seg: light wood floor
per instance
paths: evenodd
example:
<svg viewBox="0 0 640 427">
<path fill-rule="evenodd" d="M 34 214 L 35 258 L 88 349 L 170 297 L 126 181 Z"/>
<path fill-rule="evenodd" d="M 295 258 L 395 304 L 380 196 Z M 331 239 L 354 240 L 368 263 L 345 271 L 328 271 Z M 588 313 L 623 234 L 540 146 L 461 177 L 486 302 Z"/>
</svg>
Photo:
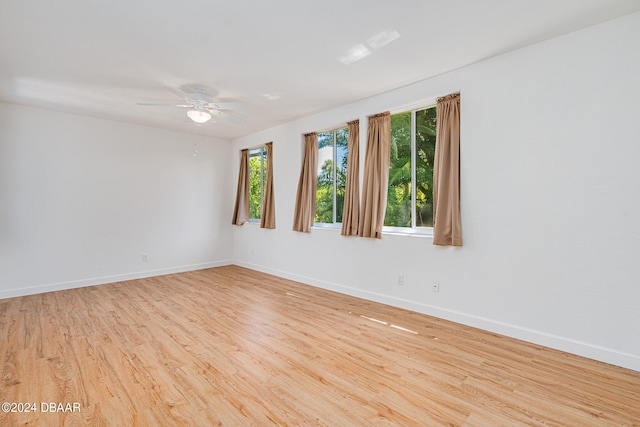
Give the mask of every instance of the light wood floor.
<svg viewBox="0 0 640 427">
<path fill-rule="evenodd" d="M 348 426 L 449 426 L 640 426 L 640 373 L 631 371 L 407 311 L 337 294 L 233 266 L 65 291 L 0 300 L 0 402 L 36 403 L 36 413 L 0 413 L 0 426 L 82 426 L 246 426 L 293 425 Z M 42 402 L 65 403 L 79 403 L 80 412 L 42 412 Z"/>
</svg>

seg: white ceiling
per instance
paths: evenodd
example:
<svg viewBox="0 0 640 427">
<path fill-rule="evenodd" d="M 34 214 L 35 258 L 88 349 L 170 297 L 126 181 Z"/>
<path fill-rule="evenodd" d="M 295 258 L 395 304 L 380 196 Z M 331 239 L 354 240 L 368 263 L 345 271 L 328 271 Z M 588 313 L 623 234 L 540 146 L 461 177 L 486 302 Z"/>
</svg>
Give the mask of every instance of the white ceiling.
<svg viewBox="0 0 640 427">
<path fill-rule="evenodd" d="M 94 0 L 5 0 L 0 2 L 0 100 L 10 102 L 231 139 L 400 87 L 486 58 L 640 10 L 640 0 L 400 0 L 402 1 L 332 0 L 309 2 L 301 0 L 136 0 L 118 1 Z M 139 106 L 137 102 L 181 102 L 167 87 L 177 88 L 195 84 L 217 89 L 219 98 L 241 101 L 246 105 L 244 125 L 225 121 L 198 126 L 187 119 L 184 108 Z M 400 37 L 348 66 L 340 61 L 351 49 L 386 31 L 396 31 Z"/>
</svg>

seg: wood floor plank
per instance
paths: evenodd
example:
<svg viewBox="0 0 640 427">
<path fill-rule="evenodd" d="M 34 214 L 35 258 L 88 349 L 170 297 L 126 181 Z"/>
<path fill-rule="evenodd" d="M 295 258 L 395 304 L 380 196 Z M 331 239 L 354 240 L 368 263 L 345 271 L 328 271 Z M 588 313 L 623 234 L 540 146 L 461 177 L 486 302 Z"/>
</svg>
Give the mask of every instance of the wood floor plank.
<svg viewBox="0 0 640 427">
<path fill-rule="evenodd" d="M 38 411 L 26 413 L 0 412 L 1 426 L 265 426 L 269 425 L 382 426 L 640 426 L 640 373 L 412 312 L 323 290 L 235 266 L 217 268 L 9 299 L 0 300 L 0 402 L 35 402 Z M 49 403 L 78 403 L 80 411 L 63 412 L 43 410 Z"/>
</svg>

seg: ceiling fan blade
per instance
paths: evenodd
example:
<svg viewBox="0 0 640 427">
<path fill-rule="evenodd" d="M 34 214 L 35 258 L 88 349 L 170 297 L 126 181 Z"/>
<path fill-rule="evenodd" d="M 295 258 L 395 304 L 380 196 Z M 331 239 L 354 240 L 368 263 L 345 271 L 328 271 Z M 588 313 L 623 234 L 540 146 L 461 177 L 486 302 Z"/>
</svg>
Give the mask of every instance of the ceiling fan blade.
<svg viewBox="0 0 640 427">
<path fill-rule="evenodd" d="M 176 104 L 174 103 L 137 103 L 137 105 L 150 106 L 176 106 Z"/>
<path fill-rule="evenodd" d="M 137 103 L 137 105 L 148 106 L 166 106 L 184 108 L 195 108 L 197 107 L 193 104 L 185 104 L 165 103 Z"/>
<path fill-rule="evenodd" d="M 246 107 L 243 103 L 239 102 L 210 102 L 207 106 L 207 108 L 217 110 L 242 110 Z"/>
<path fill-rule="evenodd" d="M 231 110 L 217 110 L 217 115 L 236 124 L 245 124 L 246 120 L 242 116 L 235 112 Z"/>
<path fill-rule="evenodd" d="M 182 99 L 186 99 L 190 96 L 186 93 L 185 93 L 178 89 L 168 86 L 166 86 L 166 89 L 170 91 L 180 98 Z"/>
</svg>

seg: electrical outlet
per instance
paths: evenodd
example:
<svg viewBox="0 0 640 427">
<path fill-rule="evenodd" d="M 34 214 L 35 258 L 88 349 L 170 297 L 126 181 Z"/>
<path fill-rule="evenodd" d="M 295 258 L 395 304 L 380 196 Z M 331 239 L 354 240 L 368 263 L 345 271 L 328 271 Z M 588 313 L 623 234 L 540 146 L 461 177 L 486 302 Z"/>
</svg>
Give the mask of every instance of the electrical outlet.
<svg viewBox="0 0 640 427">
<path fill-rule="evenodd" d="M 404 275 L 399 275 L 398 278 L 398 284 L 399 286 L 403 286 L 404 284 Z"/>
<path fill-rule="evenodd" d="M 440 289 L 440 285 L 439 281 L 435 281 L 435 279 L 432 284 L 432 292 L 437 293 L 439 293 Z"/>
<path fill-rule="evenodd" d="M 142 261 L 144 262 L 148 262 L 148 254 L 144 253 L 140 256 L 142 257 Z"/>
</svg>

